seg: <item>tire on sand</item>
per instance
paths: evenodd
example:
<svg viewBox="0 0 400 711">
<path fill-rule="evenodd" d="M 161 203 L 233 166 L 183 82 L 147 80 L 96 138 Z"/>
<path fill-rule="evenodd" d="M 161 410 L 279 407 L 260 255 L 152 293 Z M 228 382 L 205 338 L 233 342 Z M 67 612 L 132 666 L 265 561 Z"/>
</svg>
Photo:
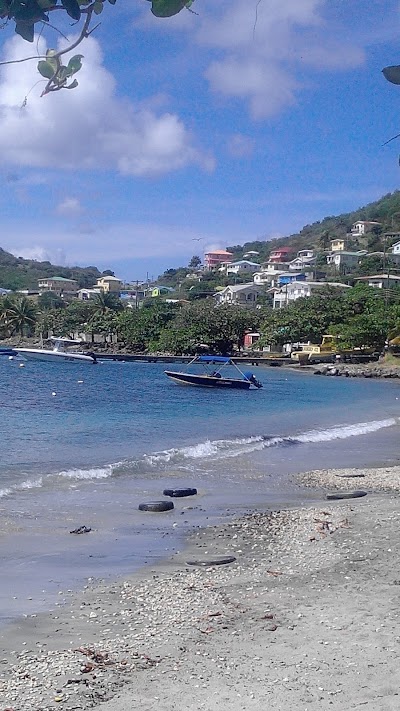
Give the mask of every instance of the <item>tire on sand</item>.
<svg viewBox="0 0 400 711">
<path fill-rule="evenodd" d="M 228 564 L 236 561 L 236 556 L 220 556 L 215 558 L 208 558 L 188 560 L 186 562 L 187 565 L 202 567 L 208 567 Z"/>
<path fill-rule="evenodd" d="M 363 497 L 367 495 L 367 492 L 359 490 L 355 490 L 357 491 L 341 492 L 331 494 L 327 494 L 326 499 L 328 500 L 332 500 L 353 499 Z"/>
<path fill-rule="evenodd" d="M 196 488 L 186 487 L 187 488 L 165 489 L 164 488 L 163 495 L 171 497 L 177 497 L 175 498 L 182 497 L 193 496 L 197 494 L 197 490 Z"/>
<path fill-rule="evenodd" d="M 139 504 L 138 508 L 140 511 L 155 512 L 163 512 L 171 510 L 175 507 L 173 503 L 174 502 L 165 500 L 166 501 L 156 501 L 146 502 Z"/>
</svg>

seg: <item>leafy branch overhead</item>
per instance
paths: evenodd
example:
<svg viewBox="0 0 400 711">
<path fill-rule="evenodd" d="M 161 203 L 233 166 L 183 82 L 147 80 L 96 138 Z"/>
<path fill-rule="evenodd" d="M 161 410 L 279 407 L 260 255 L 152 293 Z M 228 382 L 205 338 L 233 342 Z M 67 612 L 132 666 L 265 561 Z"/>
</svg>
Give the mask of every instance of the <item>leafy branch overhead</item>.
<svg viewBox="0 0 400 711">
<path fill-rule="evenodd" d="M 40 34 L 46 26 L 56 29 L 50 22 L 50 13 L 57 12 L 56 16 L 60 17 L 60 11 L 73 20 L 72 26 L 78 25 L 80 31 L 77 39 L 61 50 L 48 49 L 44 56 L 34 56 L 19 60 L 12 60 L 8 62 L 0 62 L 0 66 L 6 64 L 39 59 L 38 70 L 42 77 L 47 80 L 42 96 L 51 92 L 75 88 L 78 84 L 76 78 L 70 80 L 81 68 L 83 55 L 77 54 L 70 59 L 67 65 L 62 64 L 62 57 L 76 47 L 95 30 L 98 25 L 92 26 L 93 17 L 101 14 L 107 2 L 112 5 L 116 5 L 116 0 L 0 0 L 0 18 L 3 22 L 2 28 L 13 22 L 15 23 L 15 32 L 27 42 L 34 42 L 35 32 Z M 181 10 L 190 8 L 194 0 L 147 0 L 151 5 L 151 11 L 157 18 L 167 18 L 178 14 Z"/>
</svg>

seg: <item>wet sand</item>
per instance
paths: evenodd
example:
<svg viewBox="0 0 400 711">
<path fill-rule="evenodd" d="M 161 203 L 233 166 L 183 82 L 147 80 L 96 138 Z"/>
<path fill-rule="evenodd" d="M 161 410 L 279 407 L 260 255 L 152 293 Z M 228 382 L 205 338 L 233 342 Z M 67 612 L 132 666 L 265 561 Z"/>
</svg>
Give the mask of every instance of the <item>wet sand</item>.
<svg viewBox="0 0 400 711">
<path fill-rule="evenodd" d="M 117 583 L 88 586 L 49 614 L 28 617 L 7 627 L 1 634 L 0 675 L 0 708 L 18 711 L 43 711 L 54 708 L 85 709 L 101 706 L 101 711 L 129 711 L 139 704 L 141 709 L 212 711 L 226 707 L 235 711 L 265 708 L 300 711 L 358 709 L 374 711 L 400 708 L 398 659 L 400 635 L 399 613 L 400 571 L 398 567 L 400 467 L 367 470 L 327 470 L 300 475 L 300 481 L 317 489 L 321 503 L 272 512 L 260 511 L 220 526 L 211 526 L 192 535 L 186 549 L 162 563 Z M 326 501 L 326 492 L 351 488 L 369 491 L 366 497 L 344 501 Z M 230 564 L 207 567 L 187 565 L 188 560 L 212 560 L 224 554 L 237 558 Z M 342 476 L 358 473 L 367 474 L 361 478 Z"/>
</svg>

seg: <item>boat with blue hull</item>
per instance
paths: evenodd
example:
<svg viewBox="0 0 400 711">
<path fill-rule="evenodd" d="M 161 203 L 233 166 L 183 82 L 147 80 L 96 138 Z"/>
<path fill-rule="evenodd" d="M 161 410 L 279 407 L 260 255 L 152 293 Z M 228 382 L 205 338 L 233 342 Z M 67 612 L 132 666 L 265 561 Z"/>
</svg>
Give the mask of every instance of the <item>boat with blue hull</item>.
<svg viewBox="0 0 400 711">
<path fill-rule="evenodd" d="M 258 389 L 263 387 L 261 383 L 257 379 L 252 372 L 242 372 L 235 362 L 229 357 L 206 355 L 201 355 L 196 357 L 188 364 L 188 368 L 198 365 L 202 366 L 202 372 L 185 372 L 164 370 L 165 373 L 170 379 L 179 384 L 210 388 L 227 389 L 237 389 L 248 390 L 252 388 Z"/>
</svg>

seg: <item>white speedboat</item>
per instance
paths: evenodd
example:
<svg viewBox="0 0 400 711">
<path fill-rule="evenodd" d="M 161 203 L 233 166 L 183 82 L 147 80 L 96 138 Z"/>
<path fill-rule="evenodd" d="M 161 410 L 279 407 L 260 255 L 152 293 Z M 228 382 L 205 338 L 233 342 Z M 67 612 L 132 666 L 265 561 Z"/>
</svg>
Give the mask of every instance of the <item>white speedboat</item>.
<svg viewBox="0 0 400 711">
<path fill-rule="evenodd" d="M 53 344 L 53 348 L 49 349 L 39 348 L 14 348 L 14 351 L 24 358 L 29 360 L 50 361 L 88 362 L 93 364 L 97 362 L 96 357 L 93 353 L 87 353 L 67 350 L 71 347 L 81 345 L 80 341 L 59 337 L 52 337 L 49 339 Z"/>
</svg>

